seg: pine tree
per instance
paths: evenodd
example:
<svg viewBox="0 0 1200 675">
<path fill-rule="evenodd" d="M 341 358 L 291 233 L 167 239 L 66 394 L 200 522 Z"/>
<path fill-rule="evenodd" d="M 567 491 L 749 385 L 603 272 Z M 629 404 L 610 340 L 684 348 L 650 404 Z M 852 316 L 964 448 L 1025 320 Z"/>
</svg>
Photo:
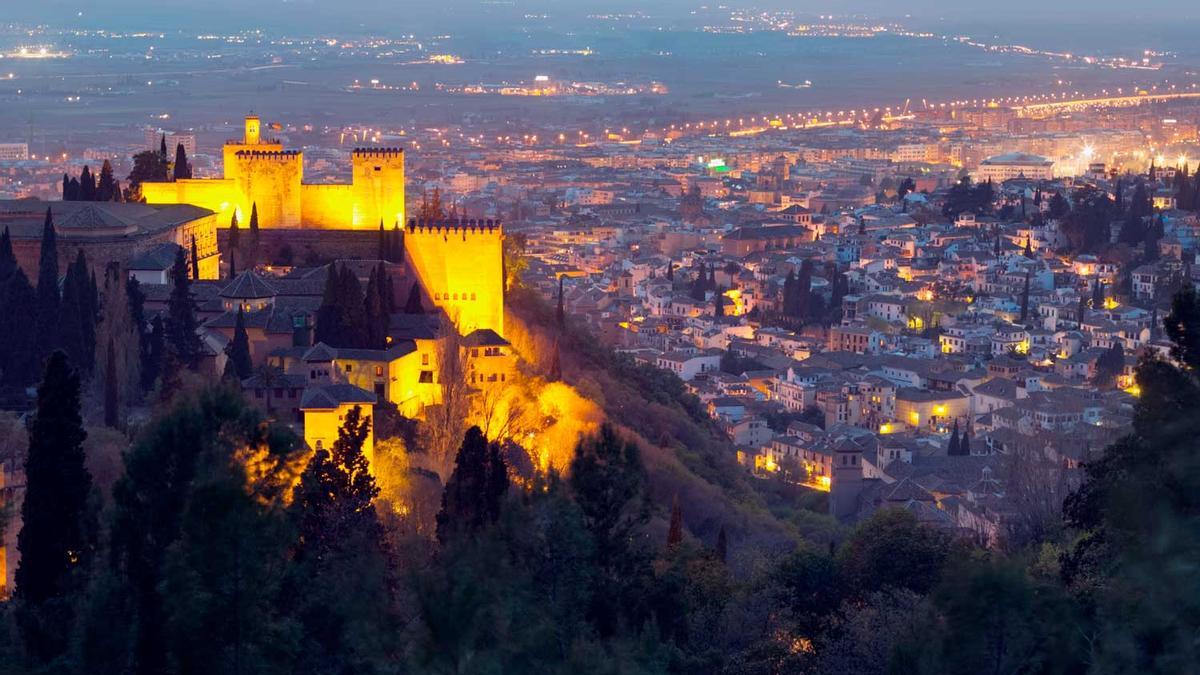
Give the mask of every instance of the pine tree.
<svg viewBox="0 0 1200 675">
<path fill-rule="evenodd" d="M 243 309 L 239 306 L 235 324 L 233 339 L 226 348 L 226 353 L 228 357 L 228 363 L 232 364 L 233 370 L 239 380 L 243 380 L 250 377 L 253 373 L 253 367 L 248 336 L 246 329 Z"/>
<path fill-rule="evenodd" d="M 669 526 L 667 540 L 667 547 L 670 548 L 681 544 L 683 540 L 683 526 L 682 513 L 678 494 L 676 493 L 673 498 Z"/>
<path fill-rule="evenodd" d="M 93 481 L 85 466 L 83 443 L 86 437 L 80 414 L 80 379 L 61 352 L 54 352 L 48 360 L 44 378 L 38 390 L 36 415 L 29 432 L 29 448 L 25 464 L 25 492 L 21 510 L 23 525 L 17 539 L 21 559 L 15 575 L 18 622 L 27 652 L 38 665 L 47 664 L 67 651 L 75 617 L 71 599 L 83 590 L 85 574 L 95 546 L 94 532 L 88 510 Z"/>
<path fill-rule="evenodd" d="M 198 332 L 199 325 L 195 315 L 195 305 L 191 295 L 187 264 L 183 248 L 178 248 L 171 272 L 171 288 L 165 325 L 165 340 L 168 353 L 180 366 L 195 370 L 199 365 L 202 354 L 202 345 Z"/>
<path fill-rule="evenodd" d="M 499 518 L 501 501 L 508 488 L 507 468 L 497 443 L 489 443 L 478 426 L 472 426 L 466 433 L 456 456 L 455 467 L 443 493 L 441 509 L 437 516 L 437 534 L 439 541 L 445 544 L 458 537 L 475 534 L 492 524 Z"/>
<path fill-rule="evenodd" d="M 39 349 L 37 363 L 41 362 L 48 354 L 59 346 L 60 297 L 58 284 L 59 272 L 56 232 L 51 211 L 48 206 L 45 218 L 41 246 L 37 292 L 37 312 L 36 335 Z"/>
<path fill-rule="evenodd" d="M 955 419 L 951 436 L 948 443 L 947 452 L 947 456 L 956 456 L 960 454 L 960 441 L 958 420 Z"/>
<path fill-rule="evenodd" d="M 188 161 L 186 151 L 183 144 L 179 143 L 176 148 L 175 157 L 173 168 L 173 180 L 189 179 L 193 178 L 192 169 Z"/>
</svg>

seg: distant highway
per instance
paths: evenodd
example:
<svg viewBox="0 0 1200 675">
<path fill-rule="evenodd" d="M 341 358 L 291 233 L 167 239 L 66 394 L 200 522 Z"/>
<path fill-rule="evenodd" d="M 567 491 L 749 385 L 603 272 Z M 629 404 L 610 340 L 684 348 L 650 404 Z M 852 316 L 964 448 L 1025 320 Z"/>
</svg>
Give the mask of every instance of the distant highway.
<svg viewBox="0 0 1200 675">
<path fill-rule="evenodd" d="M 1116 96 L 1085 98 L 1070 100 L 1057 100 L 1021 105 L 1010 106 L 1011 109 L 1023 113 L 1051 112 L 1055 110 L 1072 110 L 1090 107 L 1114 107 L 1138 105 L 1147 102 L 1151 102 L 1195 98 L 1200 98 L 1200 92 L 1184 92 L 1180 93 L 1150 93 L 1138 95 Z"/>
</svg>

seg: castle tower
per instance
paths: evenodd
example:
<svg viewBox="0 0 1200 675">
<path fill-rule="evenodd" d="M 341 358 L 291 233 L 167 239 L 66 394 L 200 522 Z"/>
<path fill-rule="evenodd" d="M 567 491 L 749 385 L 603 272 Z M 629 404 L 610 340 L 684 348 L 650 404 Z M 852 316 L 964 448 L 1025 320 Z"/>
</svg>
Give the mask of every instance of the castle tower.
<svg viewBox="0 0 1200 675">
<path fill-rule="evenodd" d="M 357 148 L 352 153 L 352 195 L 353 208 L 350 225 L 355 228 L 375 228 L 382 221 L 386 227 L 405 222 L 405 174 L 403 149 L 396 147 L 383 148 Z"/>
<path fill-rule="evenodd" d="M 504 336 L 504 277 L 502 255 L 503 232 L 498 220 L 466 220 L 430 222 L 410 220 L 405 233 L 404 245 L 406 262 L 421 281 L 426 295 L 435 305 L 445 310 L 461 334 L 467 335 L 476 330 L 489 329 Z"/>
<path fill-rule="evenodd" d="M 261 140 L 260 129 L 260 118 L 256 115 L 251 114 L 246 116 L 244 124 L 244 139 L 243 143 L 246 145 L 255 145 L 259 144 Z"/>
<path fill-rule="evenodd" d="M 257 204 L 260 228 L 300 228 L 302 221 L 302 192 L 303 156 L 301 151 L 267 150 L 244 150 L 237 151 L 235 156 L 236 172 L 236 182 L 242 201 L 238 205 L 243 215 L 243 222 L 247 222 L 253 208 Z"/>
</svg>

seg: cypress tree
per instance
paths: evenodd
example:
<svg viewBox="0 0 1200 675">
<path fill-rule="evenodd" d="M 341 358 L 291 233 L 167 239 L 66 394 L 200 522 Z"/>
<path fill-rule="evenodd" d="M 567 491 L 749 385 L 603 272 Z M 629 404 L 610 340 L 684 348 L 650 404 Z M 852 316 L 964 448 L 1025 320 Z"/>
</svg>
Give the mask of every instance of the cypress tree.
<svg viewBox="0 0 1200 675">
<path fill-rule="evenodd" d="M 1024 248 L 1023 253 L 1024 257 L 1031 259 L 1034 257 L 1033 251 L 1031 245 L 1031 237 L 1027 237 Z"/>
<path fill-rule="evenodd" d="M 22 388 L 35 384 L 39 375 L 38 366 L 40 359 L 38 336 L 36 331 L 37 293 L 19 266 L 0 290 L 3 301 L 4 320 L 0 322 L 0 364 L 3 368 L 1 375 L 3 383 Z"/>
<path fill-rule="evenodd" d="M 231 250 L 238 250 L 240 247 L 240 232 L 237 214 L 235 210 L 231 217 L 229 228 L 228 244 Z"/>
<path fill-rule="evenodd" d="M 199 262 L 197 242 L 195 235 L 192 235 L 191 240 L 191 264 L 192 278 L 195 282 L 200 280 Z"/>
<path fill-rule="evenodd" d="M 344 326 L 342 324 L 342 314 L 340 306 L 344 298 L 341 288 L 342 277 L 335 262 L 331 262 L 327 268 L 327 274 L 323 292 L 322 302 L 317 310 L 314 329 L 314 341 L 336 346 L 343 343 Z"/>
<path fill-rule="evenodd" d="M 1093 287 L 1092 306 L 1093 309 L 1102 309 L 1104 305 L 1105 294 L 1103 282 L 1099 279 L 1097 279 Z"/>
<path fill-rule="evenodd" d="M 259 221 L 256 201 L 252 205 L 252 211 L 249 226 L 250 245 L 249 266 L 252 268 L 257 266 L 258 260 L 260 240 L 259 235 Z"/>
<path fill-rule="evenodd" d="M 383 292 L 380 284 L 379 275 L 380 270 L 377 268 L 372 270 L 366 290 L 364 299 L 365 337 L 365 347 L 371 349 L 385 349 L 388 327 L 388 317 L 383 298 Z"/>
<path fill-rule="evenodd" d="M 960 447 L 961 445 L 959 433 L 959 426 L 957 418 L 954 423 L 952 433 L 948 443 L 947 454 L 949 456 L 956 456 L 960 454 Z"/>
<path fill-rule="evenodd" d="M 1021 309 L 1020 320 L 1023 321 L 1027 318 L 1029 310 L 1030 278 L 1030 274 L 1028 271 L 1025 276 L 1024 285 L 1021 297 Z"/>
<path fill-rule="evenodd" d="M 50 208 L 48 206 L 45 218 L 41 245 L 37 294 L 37 308 L 36 331 L 38 350 L 38 363 L 59 346 L 60 297 L 58 285 L 59 273 L 56 233 Z"/>
<path fill-rule="evenodd" d="M 456 537 L 477 533 L 493 523 L 499 518 L 501 501 L 508 487 L 507 468 L 497 443 L 489 443 L 478 426 L 472 426 L 466 433 L 456 456 L 455 467 L 443 493 L 441 509 L 437 516 L 437 537 L 444 545 Z"/>
<path fill-rule="evenodd" d="M 114 339 L 110 338 L 107 343 L 104 378 L 104 425 L 116 429 L 119 425 L 119 388 Z"/>
<path fill-rule="evenodd" d="M 115 179 L 112 166 L 109 160 L 105 159 L 100 172 L 96 198 L 97 201 L 106 202 L 117 201 L 117 196 L 119 193 L 119 187 Z"/>
<path fill-rule="evenodd" d="M 62 182 L 62 201 L 74 201 L 76 197 L 74 193 L 70 177 L 68 173 L 64 172 Z"/>
<path fill-rule="evenodd" d="M 60 345 L 73 366 L 85 375 L 89 374 L 94 356 L 95 314 L 91 307 L 90 294 L 90 284 L 87 276 L 86 261 L 80 257 L 76 262 L 69 265 L 63 286 L 59 335 Z"/>
<path fill-rule="evenodd" d="M 156 314 L 151 321 L 150 329 L 146 336 L 144 352 L 145 356 L 141 369 L 142 385 L 143 390 L 147 392 L 153 389 L 162 372 L 167 349 L 166 338 L 166 327 L 161 314 Z"/>
<path fill-rule="evenodd" d="M 556 321 L 559 331 L 563 330 L 565 326 L 564 292 L 564 278 L 560 275 L 558 279 L 558 288 L 556 312 Z"/>
<path fill-rule="evenodd" d="M 357 277 L 349 267 L 343 266 L 340 273 L 339 285 L 342 296 L 338 307 L 341 315 L 341 325 L 344 332 L 342 336 L 342 343 L 332 345 L 338 347 L 368 348 L 369 337 L 365 307 L 365 296 L 362 286 Z"/>
<path fill-rule="evenodd" d="M 194 370 L 198 367 L 202 353 L 202 345 L 200 337 L 197 332 L 199 325 L 195 315 L 194 301 L 191 296 L 187 262 L 182 248 L 177 248 L 174 266 L 171 271 L 171 280 L 172 286 L 168 302 L 167 317 L 165 324 L 165 340 L 169 355 L 181 366 Z"/>
<path fill-rule="evenodd" d="M 723 563 L 727 562 L 728 549 L 726 530 L 724 525 L 722 525 L 719 530 L 716 542 L 715 551 L 715 555 L 718 560 Z"/>
<path fill-rule="evenodd" d="M 13 274 L 16 270 L 18 265 L 13 249 L 9 228 L 6 226 L 0 236 L 0 288 Z"/>
<path fill-rule="evenodd" d="M 409 314 L 419 314 L 423 313 L 423 309 L 420 294 L 419 284 L 415 280 L 410 287 L 410 291 L 404 309 L 404 313 Z"/>
<path fill-rule="evenodd" d="M 391 314 L 397 311 L 396 303 L 392 281 L 384 263 L 380 262 L 376 267 L 377 281 L 380 294 L 380 300 L 385 312 L 389 319 Z"/>
<path fill-rule="evenodd" d="M 248 337 L 246 329 L 243 309 L 239 307 L 236 319 L 233 339 L 226 348 L 226 353 L 228 357 L 228 363 L 232 364 L 233 370 L 239 380 L 243 380 L 250 377 L 253 373 L 253 368 Z"/>
<path fill-rule="evenodd" d="M 97 188 L 95 178 L 86 164 L 82 170 L 79 180 L 80 189 L 79 196 L 79 201 L 96 201 L 97 195 Z"/>
<path fill-rule="evenodd" d="M 668 261 L 666 274 L 665 276 L 668 281 L 673 281 L 674 277 L 673 272 L 674 266 L 673 261 Z"/>
<path fill-rule="evenodd" d="M 159 157 L 159 161 L 164 164 L 168 161 L 167 145 L 164 132 L 161 136 L 160 140 Z"/>
<path fill-rule="evenodd" d="M 677 492 L 673 498 L 667 540 L 667 545 L 669 549 L 682 543 L 683 539 L 683 529 L 682 512 Z"/>
<path fill-rule="evenodd" d="M 969 456 L 972 454 L 971 445 L 970 430 L 968 429 L 964 431 L 961 439 L 959 449 L 959 454 L 962 456 Z"/>
<path fill-rule="evenodd" d="M 560 350 L 559 341 L 556 337 L 552 350 L 550 363 L 547 375 L 547 381 L 552 382 L 562 381 L 561 355 Z"/>
<path fill-rule="evenodd" d="M 379 222 L 378 235 L 378 258 L 382 261 L 390 259 L 388 249 L 387 234 L 385 230 L 383 219 L 381 218 Z"/>
<path fill-rule="evenodd" d="M 404 257 L 403 244 L 403 233 L 397 220 L 393 226 L 390 246 L 392 253 L 391 261 L 396 262 L 402 262 Z"/>
<path fill-rule="evenodd" d="M 173 170 L 173 180 L 190 179 L 193 177 L 192 170 L 187 158 L 185 147 L 182 143 L 178 143 L 176 149 Z"/>
<path fill-rule="evenodd" d="M 54 352 L 48 360 L 44 378 L 38 390 L 36 415 L 29 433 L 29 448 L 25 464 L 25 494 L 21 509 L 23 526 L 17 538 L 21 559 L 15 575 L 18 622 L 27 652 L 38 665 L 45 665 L 66 653 L 74 621 L 73 596 L 83 590 L 85 573 L 94 549 L 94 532 L 89 525 L 88 509 L 92 480 L 85 466 L 83 443 L 86 437 L 80 414 L 80 379 L 61 352 Z"/>
<path fill-rule="evenodd" d="M 230 258 L 228 276 L 229 280 L 235 279 L 237 275 L 236 264 L 236 250 L 230 249 Z"/>
</svg>

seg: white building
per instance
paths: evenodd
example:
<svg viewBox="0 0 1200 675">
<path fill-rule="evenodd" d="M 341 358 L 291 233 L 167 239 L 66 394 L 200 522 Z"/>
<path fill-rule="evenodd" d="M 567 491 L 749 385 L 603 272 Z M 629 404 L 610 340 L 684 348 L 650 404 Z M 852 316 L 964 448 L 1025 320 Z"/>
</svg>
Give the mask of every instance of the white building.
<svg viewBox="0 0 1200 675">
<path fill-rule="evenodd" d="M 1050 180 L 1054 178 L 1054 162 L 1046 157 L 1020 152 L 1012 152 L 989 157 L 981 162 L 976 172 L 975 182 L 983 182 L 990 179 L 995 183 L 1022 177 L 1031 180 Z"/>
<path fill-rule="evenodd" d="M 29 149 L 27 143 L 0 143 L 0 161 L 24 161 L 29 159 Z"/>
</svg>

